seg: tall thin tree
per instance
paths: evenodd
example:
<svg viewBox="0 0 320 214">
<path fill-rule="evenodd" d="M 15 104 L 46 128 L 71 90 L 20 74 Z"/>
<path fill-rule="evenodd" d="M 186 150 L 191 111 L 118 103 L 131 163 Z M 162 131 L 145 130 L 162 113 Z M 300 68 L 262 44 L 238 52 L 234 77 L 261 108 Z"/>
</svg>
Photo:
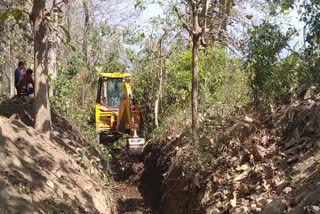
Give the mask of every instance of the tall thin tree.
<svg viewBox="0 0 320 214">
<path fill-rule="evenodd" d="M 234 5 L 234 0 L 227 1 L 223 0 L 216 1 L 208 0 L 181 0 L 179 4 L 174 4 L 173 7 L 175 12 L 183 26 L 189 33 L 192 38 L 192 55 L 193 61 L 192 90 L 192 127 L 193 141 L 195 145 L 198 145 L 200 140 L 200 128 L 198 116 L 198 105 L 199 95 L 198 91 L 199 73 L 199 58 L 201 45 L 205 47 L 208 45 L 206 40 L 216 41 L 225 38 L 226 28 L 228 24 L 228 18 L 230 14 L 230 11 Z M 185 9 L 181 12 L 181 7 Z"/>
<path fill-rule="evenodd" d="M 167 30 L 165 29 L 164 28 L 164 33 L 159 40 L 160 62 L 160 70 L 158 74 L 159 83 L 159 87 L 157 92 L 154 106 L 154 110 L 155 126 L 157 129 L 159 126 L 159 121 L 158 117 L 159 111 L 159 107 L 160 99 L 162 95 L 163 81 L 163 74 L 164 68 L 165 58 L 163 54 L 163 43 L 167 34 Z"/>
<path fill-rule="evenodd" d="M 84 59 L 87 64 L 88 62 L 88 42 L 89 24 L 90 19 L 89 12 L 89 0 L 83 0 L 84 16 L 84 30 L 83 39 L 82 50 L 84 55 Z"/>
</svg>

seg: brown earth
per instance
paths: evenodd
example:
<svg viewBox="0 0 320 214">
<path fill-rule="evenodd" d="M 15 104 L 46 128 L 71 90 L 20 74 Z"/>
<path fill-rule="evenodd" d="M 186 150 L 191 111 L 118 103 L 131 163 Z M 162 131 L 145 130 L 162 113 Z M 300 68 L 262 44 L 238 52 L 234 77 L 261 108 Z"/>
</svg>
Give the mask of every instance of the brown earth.
<svg viewBox="0 0 320 214">
<path fill-rule="evenodd" d="M 116 154 L 111 163 L 111 167 L 113 174 L 113 186 L 117 213 L 122 214 L 128 213 L 129 214 L 148 214 L 157 213 L 157 208 L 154 203 L 155 198 L 156 194 L 152 190 L 149 183 L 145 180 L 144 171 L 144 165 L 142 161 L 142 156 L 136 156 L 128 155 L 125 151 L 120 153 Z"/>
<path fill-rule="evenodd" d="M 34 121 L 34 116 L 32 104 L 17 98 L 0 103 L 0 157 L 6 160 L 0 163 L 0 213 L 71 213 L 97 213 L 139 214 L 157 213 L 158 192 L 154 192 L 153 179 L 145 174 L 142 156 L 131 156 L 124 151 L 116 153 L 109 165 L 107 156 L 100 145 L 89 144 L 69 121 L 61 117 L 53 109 L 52 114 L 53 130 L 52 139 L 47 139 L 32 128 Z"/>
<path fill-rule="evenodd" d="M 0 104 L 0 149 L 0 213 L 58 213 L 104 213 L 102 214 L 112 213 L 112 193 L 106 179 L 107 165 L 102 153 L 98 148 L 88 144 L 78 131 L 67 121 L 53 111 L 53 130 L 51 139 L 47 139 L 31 127 L 33 123 L 32 105 L 22 102 L 18 99 L 14 99 Z"/>
<path fill-rule="evenodd" d="M 154 178 L 156 192 L 159 192 L 161 213 L 171 214 L 220 213 L 280 214 L 284 213 L 301 214 L 320 214 L 320 94 L 315 95 L 315 91 L 308 91 L 302 98 L 293 97 L 290 102 L 276 106 L 271 106 L 271 110 L 262 112 L 240 108 L 230 115 L 225 115 L 226 107 L 209 109 L 202 117 L 202 130 L 201 145 L 197 147 L 192 146 L 189 128 L 190 124 L 186 124 L 187 130 L 176 130 L 172 121 L 172 128 L 167 131 L 166 139 L 152 142 L 147 146 L 145 157 L 145 173 Z"/>
</svg>

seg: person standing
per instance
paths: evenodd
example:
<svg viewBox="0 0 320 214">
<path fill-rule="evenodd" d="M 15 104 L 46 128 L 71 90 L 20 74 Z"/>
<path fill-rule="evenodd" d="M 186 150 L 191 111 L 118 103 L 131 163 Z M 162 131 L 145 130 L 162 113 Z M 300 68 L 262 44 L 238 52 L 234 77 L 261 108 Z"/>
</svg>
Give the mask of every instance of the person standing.
<svg viewBox="0 0 320 214">
<path fill-rule="evenodd" d="M 18 67 L 15 71 L 15 76 L 14 74 L 15 78 L 15 87 L 18 91 L 18 82 L 21 80 L 22 76 L 22 71 L 24 68 L 24 63 L 23 61 L 19 61 L 18 66 Z"/>
</svg>

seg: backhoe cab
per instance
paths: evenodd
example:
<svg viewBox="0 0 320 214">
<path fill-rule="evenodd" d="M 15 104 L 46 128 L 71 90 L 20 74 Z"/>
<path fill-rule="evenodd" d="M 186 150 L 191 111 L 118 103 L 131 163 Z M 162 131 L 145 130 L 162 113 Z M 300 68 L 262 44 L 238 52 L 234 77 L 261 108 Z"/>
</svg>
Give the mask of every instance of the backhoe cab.
<svg viewBox="0 0 320 214">
<path fill-rule="evenodd" d="M 145 142 L 145 138 L 140 138 L 137 134 L 140 128 L 141 115 L 138 106 L 134 104 L 133 96 L 130 81 L 131 74 L 127 73 L 122 74 L 120 73 L 102 73 L 99 78 L 99 83 L 97 100 L 96 105 L 96 129 L 99 141 L 101 139 L 106 135 L 113 136 L 120 134 L 128 134 L 127 145 L 129 152 L 134 153 L 142 153 L 143 147 Z"/>
</svg>

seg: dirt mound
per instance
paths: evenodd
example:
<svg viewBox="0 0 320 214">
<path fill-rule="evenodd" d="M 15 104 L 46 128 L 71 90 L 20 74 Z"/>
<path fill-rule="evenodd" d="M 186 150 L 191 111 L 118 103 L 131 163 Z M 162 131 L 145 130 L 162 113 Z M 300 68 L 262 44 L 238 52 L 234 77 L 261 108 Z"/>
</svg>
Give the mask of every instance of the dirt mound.
<svg viewBox="0 0 320 214">
<path fill-rule="evenodd" d="M 104 162 L 103 153 L 85 141 L 78 132 L 74 129 L 70 123 L 53 112 L 53 130 L 52 139 L 48 139 L 44 137 L 32 128 L 33 121 L 32 106 L 29 104 L 19 102 L 15 100 L 0 104 L 0 113 L 6 117 L 0 116 L 0 157 L 2 161 L 0 163 L 0 213 L 111 213 L 112 201 L 112 195 L 107 185 L 106 165 Z"/>
<path fill-rule="evenodd" d="M 196 147 L 191 144 L 189 132 L 177 133 L 173 130 L 165 141 L 151 143 L 145 161 L 146 170 L 154 174 L 161 175 L 160 185 L 161 201 L 160 206 L 163 213 L 258 213 L 271 214 L 290 213 L 299 214 L 319 212 L 320 184 L 319 168 L 320 158 L 320 95 L 308 92 L 303 99 L 294 99 L 288 104 L 282 104 L 266 113 L 251 111 L 241 108 L 226 117 L 222 111 L 215 110 L 203 115 L 201 145 Z"/>
</svg>

